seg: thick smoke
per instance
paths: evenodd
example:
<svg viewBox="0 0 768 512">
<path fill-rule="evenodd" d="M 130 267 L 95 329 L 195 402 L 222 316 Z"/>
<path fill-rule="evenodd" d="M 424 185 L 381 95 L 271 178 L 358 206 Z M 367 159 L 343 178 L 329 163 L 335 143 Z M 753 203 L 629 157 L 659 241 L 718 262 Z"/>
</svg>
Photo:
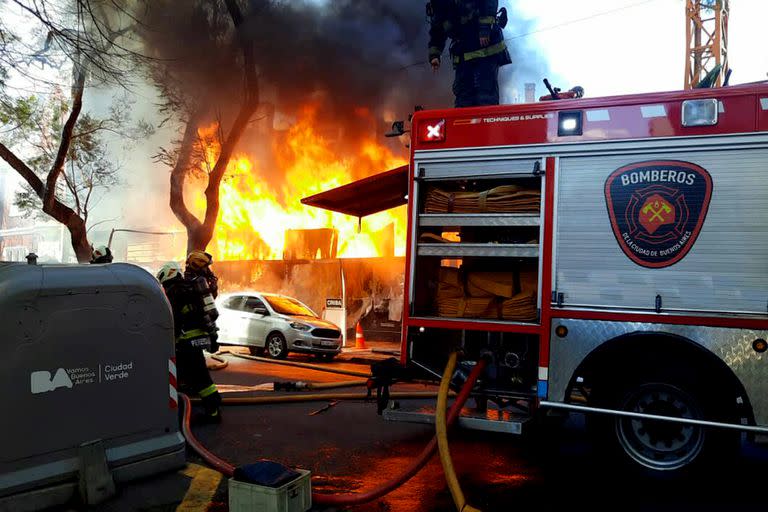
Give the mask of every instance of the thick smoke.
<svg viewBox="0 0 768 512">
<path fill-rule="evenodd" d="M 275 105 L 279 112 L 290 113 L 314 93 L 322 92 L 334 115 L 341 116 L 353 107 L 365 107 L 374 112 L 406 117 L 416 104 L 433 109 L 452 105 L 452 72 L 447 55 L 440 73 L 434 75 L 427 63 L 427 22 L 424 2 L 409 0 L 336 0 L 320 5 L 303 1 L 280 2 L 263 0 L 252 0 L 248 6 L 250 14 L 242 35 L 254 41 L 262 84 L 276 88 Z M 222 6 L 217 7 L 220 13 L 217 17 L 209 9 L 196 7 L 197 2 L 176 2 L 157 0 L 148 11 L 150 52 L 169 64 L 182 87 L 214 88 L 225 94 L 235 93 L 240 82 L 236 67 L 237 55 L 226 43 L 229 20 Z M 548 69 L 541 55 L 531 46 L 529 37 L 514 37 L 531 31 L 531 22 L 517 17 L 513 5 L 507 5 L 510 11 L 510 23 L 505 32 L 514 63 L 502 69 L 501 78 L 504 100 L 513 101 L 525 82 L 540 82 Z"/>
</svg>

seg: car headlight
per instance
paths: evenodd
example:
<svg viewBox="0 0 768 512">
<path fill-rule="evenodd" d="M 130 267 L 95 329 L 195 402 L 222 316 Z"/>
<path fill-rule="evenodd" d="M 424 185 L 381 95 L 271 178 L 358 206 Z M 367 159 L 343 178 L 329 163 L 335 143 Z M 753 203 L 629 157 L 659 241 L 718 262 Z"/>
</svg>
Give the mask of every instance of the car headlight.
<svg viewBox="0 0 768 512">
<path fill-rule="evenodd" d="M 305 324 L 297 322 L 291 322 L 290 325 L 293 328 L 300 331 L 308 331 L 312 329 L 312 326 Z"/>
</svg>

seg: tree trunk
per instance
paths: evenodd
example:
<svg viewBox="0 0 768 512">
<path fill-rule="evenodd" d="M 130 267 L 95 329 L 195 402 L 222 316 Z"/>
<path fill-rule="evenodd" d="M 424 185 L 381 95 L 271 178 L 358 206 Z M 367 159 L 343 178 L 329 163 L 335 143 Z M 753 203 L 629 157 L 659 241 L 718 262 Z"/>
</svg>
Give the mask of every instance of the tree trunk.
<svg viewBox="0 0 768 512">
<path fill-rule="evenodd" d="M 205 250 L 212 239 L 218 217 L 220 205 L 219 198 L 219 189 L 231 157 L 259 103 L 259 85 L 256 73 L 254 48 L 249 36 L 241 34 L 240 29 L 245 20 L 235 0 L 224 0 L 236 29 L 238 42 L 242 50 L 244 58 L 243 71 L 243 101 L 231 128 L 221 146 L 221 150 L 215 165 L 208 177 L 208 183 L 205 191 L 206 201 L 206 211 L 202 222 L 189 211 L 184 202 L 183 191 L 185 178 L 190 167 L 192 151 L 197 138 L 197 129 L 204 112 L 198 109 L 188 120 L 178 159 L 171 174 L 170 206 L 178 220 L 185 226 L 188 238 L 187 251 Z"/>
<path fill-rule="evenodd" d="M 92 255 L 91 245 L 88 239 L 87 234 L 86 223 L 78 216 L 72 213 L 65 224 L 70 233 L 71 244 L 79 263 L 86 263 L 90 262 Z"/>
<path fill-rule="evenodd" d="M 202 116 L 202 111 L 198 109 L 187 122 L 178 157 L 170 176 L 170 197 L 169 206 L 176 217 L 185 228 L 187 232 L 187 254 L 199 246 L 199 237 L 197 233 L 202 226 L 200 221 L 189 211 L 184 200 L 184 186 L 187 176 L 192 164 L 192 155 L 198 136 L 197 132 L 199 123 Z"/>
<path fill-rule="evenodd" d="M 71 244 L 79 263 L 90 262 L 91 254 L 90 244 L 87 237 L 85 222 L 73 210 L 53 197 L 50 208 L 44 208 L 44 212 L 60 223 L 66 226 L 70 233 Z M 40 178 L 6 146 L 0 143 L 0 157 L 8 163 L 30 186 L 41 199 L 44 194 L 45 186 Z"/>
<path fill-rule="evenodd" d="M 63 171 L 69 149 L 71 144 L 74 128 L 82 108 L 82 99 L 86 76 L 86 69 L 75 61 L 75 80 L 72 87 L 72 109 L 62 130 L 62 135 L 56 158 L 46 177 L 46 183 L 7 147 L 0 142 L 0 155 L 30 186 L 42 202 L 42 210 L 58 222 L 66 226 L 70 233 L 72 247 L 79 263 L 89 263 L 91 256 L 90 244 L 88 240 L 85 221 L 74 211 L 59 201 L 55 196 L 57 180 Z"/>
</svg>

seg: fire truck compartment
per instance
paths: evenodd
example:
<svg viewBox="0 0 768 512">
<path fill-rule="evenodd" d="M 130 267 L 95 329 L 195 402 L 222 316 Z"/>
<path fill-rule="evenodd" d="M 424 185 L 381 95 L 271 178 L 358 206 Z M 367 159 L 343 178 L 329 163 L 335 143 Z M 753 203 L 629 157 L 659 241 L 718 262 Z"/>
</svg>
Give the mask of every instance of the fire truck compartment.
<svg viewBox="0 0 768 512">
<path fill-rule="evenodd" d="M 425 179 L 418 181 L 416 195 L 417 213 L 415 217 L 411 298 L 411 315 L 415 317 L 452 318 L 536 323 L 540 305 L 538 280 L 541 233 L 541 179 L 532 172 L 541 166 L 537 160 L 524 159 L 495 162 L 479 162 L 472 166 L 460 162 L 451 164 L 432 164 L 419 168 Z"/>
<path fill-rule="evenodd" d="M 562 157 L 557 173 L 555 267 L 554 287 L 561 306 L 677 313 L 765 314 L 768 303 L 768 234 L 763 224 L 768 214 L 768 181 L 765 176 L 768 148 L 723 149 L 717 146 L 718 140 L 712 140 L 709 147 L 701 147 L 693 151 L 642 152 L 643 144 L 638 142 L 635 152 L 612 155 Z M 621 176 L 634 191 L 628 205 L 610 207 L 610 177 L 620 169 L 630 169 Z M 671 243 L 660 237 L 648 237 L 646 231 L 625 221 L 633 210 L 632 201 L 636 202 L 639 221 L 674 225 Z M 670 180 L 662 185 L 633 183 L 657 175 Z M 711 176 L 711 183 L 698 189 L 692 187 L 704 172 Z"/>
</svg>

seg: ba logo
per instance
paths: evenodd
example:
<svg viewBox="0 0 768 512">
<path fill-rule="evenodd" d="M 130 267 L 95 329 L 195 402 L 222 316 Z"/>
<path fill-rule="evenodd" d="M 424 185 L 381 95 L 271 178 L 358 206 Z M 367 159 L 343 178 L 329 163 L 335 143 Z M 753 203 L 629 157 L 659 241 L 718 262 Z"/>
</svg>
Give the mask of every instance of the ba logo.
<svg viewBox="0 0 768 512">
<path fill-rule="evenodd" d="M 74 386 L 68 374 L 63 368 L 59 368 L 53 377 L 49 371 L 35 371 L 31 373 L 31 390 L 32 394 L 38 394 L 53 391 L 58 388 L 65 387 L 70 389 Z"/>
<path fill-rule="evenodd" d="M 611 174 L 605 184 L 605 197 L 614 235 L 625 254 L 639 265 L 650 268 L 661 268 L 673 265 L 686 256 L 697 238 L 705 220 L 713 189 L 712 178 L 706 170 L 695 164 L 679 161 L 648 161 L 624 166 Z"/>
</svg>

